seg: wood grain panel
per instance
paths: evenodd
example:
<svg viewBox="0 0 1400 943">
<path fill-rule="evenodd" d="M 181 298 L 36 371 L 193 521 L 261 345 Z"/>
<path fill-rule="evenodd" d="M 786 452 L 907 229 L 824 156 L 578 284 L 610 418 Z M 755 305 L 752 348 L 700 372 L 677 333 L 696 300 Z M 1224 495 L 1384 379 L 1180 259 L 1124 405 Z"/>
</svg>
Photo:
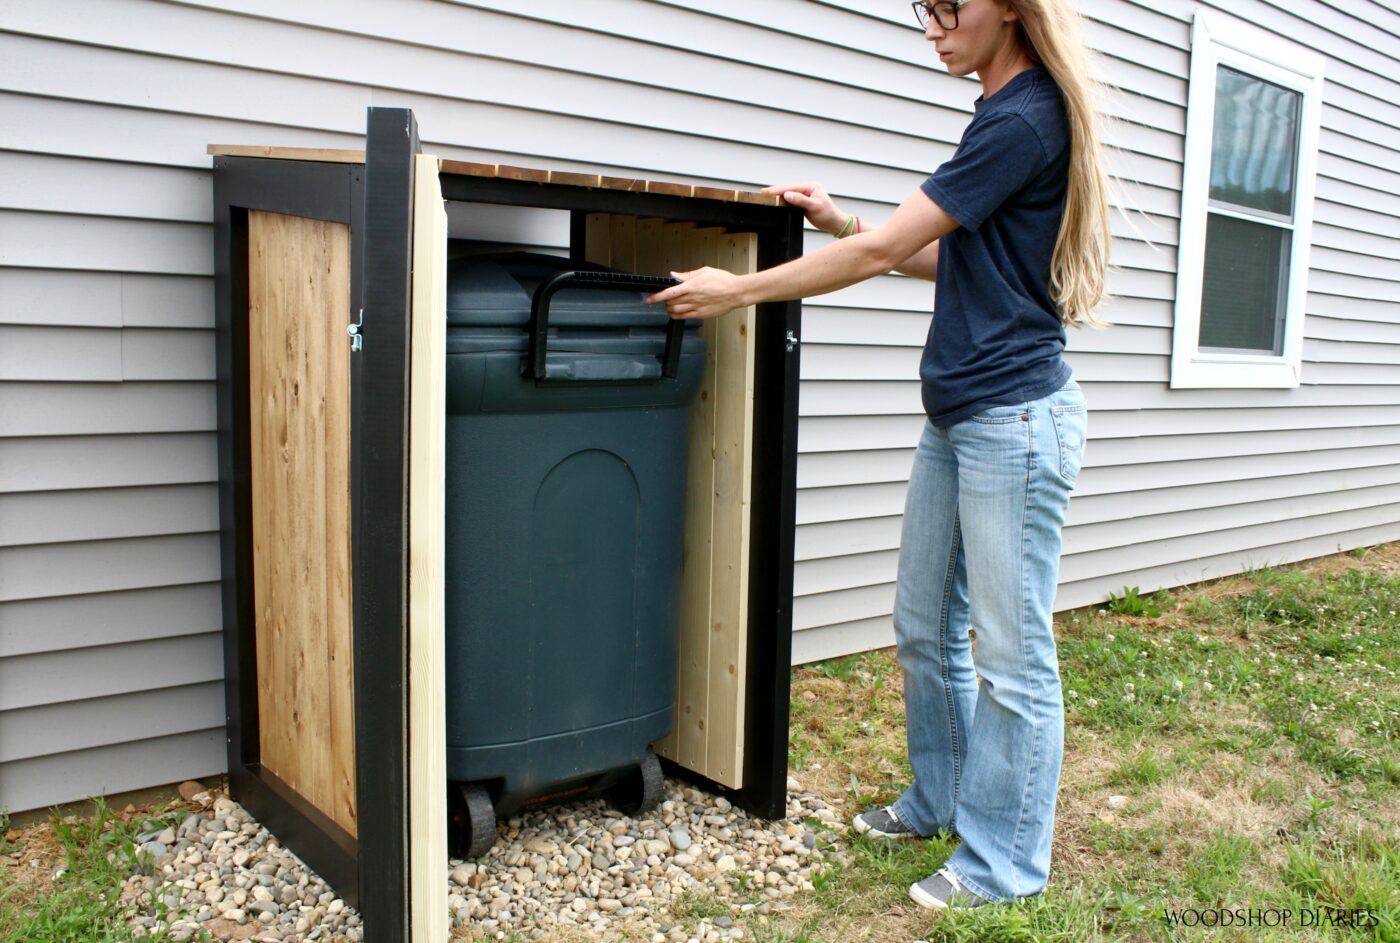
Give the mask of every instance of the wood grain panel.
<svg viewBox="0 0 1400 943">
<path fill-rule="evenodd" d="M 345 329 L 349 313 L 350 237 L 348 225 L 251 210 L 249 214 L 249 316 L 254 585 L 261 763 L 352 835 L 357 833 L 351 639 L 351 574 L 349 464 L 349 347 Z"/>
</svg>

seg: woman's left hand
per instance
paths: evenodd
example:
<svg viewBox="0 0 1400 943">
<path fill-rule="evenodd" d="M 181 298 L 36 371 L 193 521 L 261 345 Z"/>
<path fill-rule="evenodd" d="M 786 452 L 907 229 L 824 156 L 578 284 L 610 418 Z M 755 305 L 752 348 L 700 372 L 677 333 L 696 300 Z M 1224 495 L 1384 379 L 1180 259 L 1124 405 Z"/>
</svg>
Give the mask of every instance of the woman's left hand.
<svg viewBox="0 0 1400 943">
<path fill-rule="evenodd" d="M 740 276 L 710 266 L 687 272 L 671 272 L 672 276 L 682 279 L 681 284 L 669 287 L 646 298 L 648 304 L 664 302 L 671 318 L 702 319 L 717 317 L 742 306 L 739 282 Z"/>
</svg>

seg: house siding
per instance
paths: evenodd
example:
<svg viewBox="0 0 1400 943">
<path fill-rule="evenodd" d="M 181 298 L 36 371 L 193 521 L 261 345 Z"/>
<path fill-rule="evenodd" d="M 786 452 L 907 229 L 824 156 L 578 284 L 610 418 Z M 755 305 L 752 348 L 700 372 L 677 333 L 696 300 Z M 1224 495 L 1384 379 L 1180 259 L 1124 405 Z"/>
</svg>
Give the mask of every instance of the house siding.
<svg viewBox="0 0 1400 943">
<path fill-rule="evenodd" d="M 882 221 L 957 144 L 979 86 L 936 69 L 904 3 L 718 0 L 667 3 L 597 0 L 548 18 L 536 2 L 415 0 L 156 2 L 149 0 L 0 1 L 0 382 L 0 804 L 17 810 L 223 771 L 209 143 L 360 147 L 367 105 L 413 107 L 428 150 L 446 157 L 746 188 L 818 178 L 848 210 Z M 1121 214 L 1114 213 L 1108 332 L 1071 332 L 1068 357 L 1092 407 L 1086 461 L 1068 517 L 1058 607 L 1088 605 L 1127 584 L 1153 589 L 1400 538 L 1400 147 L 1400 14 L 1378 3 L 1236 1 L 1204 5 L 1319 51 L 1327 59 L 1301 387 L 1287 390 L 1168 390 L 1192 2 L 1083 1 L 1110 90 L 1105 135 Z M 929 324 L 933 285 L 892 274 L 805 302 L 797 504 L 794 664 L 893 644 L 892 603 L 905 486 L 922 420 L 916 368 Z M 452 235 L 564 253 L 567 224 L 557 213 L 452 206 Z M 808 229 L 806 252 L 831 240 Z"/>
</svg>

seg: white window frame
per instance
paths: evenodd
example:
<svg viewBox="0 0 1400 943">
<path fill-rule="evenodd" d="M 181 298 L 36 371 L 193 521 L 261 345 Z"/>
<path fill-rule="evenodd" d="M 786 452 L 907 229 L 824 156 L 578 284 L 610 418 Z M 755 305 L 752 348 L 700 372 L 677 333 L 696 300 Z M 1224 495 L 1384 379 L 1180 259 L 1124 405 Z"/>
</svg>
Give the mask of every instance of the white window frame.
<svg viewBox="0 0 1400 943">
<path fill-rule="evenodd" d="M 1191 54 L 1170 383 L 1170 388 L 1296 388 L 1301 382 L 1302 350 L 1325 57 L 1258 28 L 1199 7 L 1193 12 Z M 1217 66 L 1221 64 L 1300 93 L 1299 150 L 1296 159 L 1295 202 L 1287 289 L 1284 293 L 1283 345 L 1281 355 L 1198 350 L 1214 123 Z M 1252 219 L 1246 215 L 1219 209 L 1211 211 Z"/>
</svg>

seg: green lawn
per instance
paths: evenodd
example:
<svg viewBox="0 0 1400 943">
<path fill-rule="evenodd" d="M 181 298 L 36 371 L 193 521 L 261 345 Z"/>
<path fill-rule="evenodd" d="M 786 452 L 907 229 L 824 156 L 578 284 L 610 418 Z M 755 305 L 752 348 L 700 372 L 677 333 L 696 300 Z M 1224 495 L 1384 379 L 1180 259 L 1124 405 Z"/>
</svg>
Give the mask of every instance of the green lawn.
<svg viewBox="0 0 1400 943">
<path fill-rule="evenodd" d="M 711 894 L 689 895 L 672 913 L 689 927 L 727 914 L 758 943 L 961 941 L 1400 941 L 1400 679 L 1400 543 L 1289 566 L 1262 570 L 1173 593 L 1123 593 L 1102 609 L 1063 614 L 1056 629 L 1067 705 L 1066 743 L 1050 887 L 1034 899 L 938 917 L 912 903 L 905 888 L 935 870 L 957 846 L 954 838 L 892 848 L 849 832 L 825 843 L 848 858 L 814 879 L 815 892 L 785 898 L 791 909 L 768 918 L 733 913 L 733 906 L 758 897 L 745 879 L 729 875 Z M 844 815 L 895 799 L 907 783 L 901 672 L 891 649 L 794 668 L 790 754 L 792 775 Z M 181 813 L 170 807 L 116 817 L 99 804 L 92 820 L 54 821 L 7 839 L 0 822 L 0 942 L 42 940 L 58 943 L 125 939 L 116 891 L 133 862 L 133 836 Z M 1186 927 L 1170 922 L 1249 910 L 1287 926 Z M 1360 911 L 1353 926 L 1316 925 L 1316 917 Z M 57 863 L 68 869 L 56 880 L 48 879 Z"/>
</svg>

